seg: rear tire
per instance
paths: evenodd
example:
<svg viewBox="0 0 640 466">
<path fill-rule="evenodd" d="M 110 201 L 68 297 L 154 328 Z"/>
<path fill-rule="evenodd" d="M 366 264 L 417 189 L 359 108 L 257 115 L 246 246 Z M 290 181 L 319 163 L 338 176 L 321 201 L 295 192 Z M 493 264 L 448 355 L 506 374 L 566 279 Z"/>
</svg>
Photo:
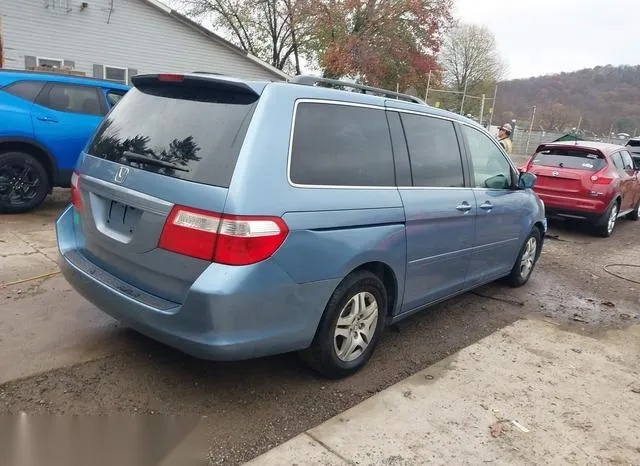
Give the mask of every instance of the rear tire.
<svg viewBox="0 0 640 466">
<path fill-rule="evenodd" d="M 634 210 L 628 214 L 627 215 L 627 219 L 634 221 L 636 221 L 640 219 L 640 201 L 639 201 Z"/>
<path fill-rule="evenodd" d="M 369 360 L 381 335 L 385 321 L 387 306 L 387 293 L 381 280 L 370 271 L 358 271 L 345 278 L 335 291 L 328 303 L 312 344 L 309 348 L 301 352 L 301 356 L 310 367 L 327 378 L 336 379 L 350 376 L 362 368 Z"/>
<path fill-rule="evenodd" d="M 29 211 L 41 204 L 49 192 L 50 186 L 48 175 L 42 164 L 31 154 L 20 152 L 7 152 L 0 154 L 0 213 L 20 213 Z"/>
<path fill-rule="evenodd" d="M 520 287 L 527 283 L 534 269 L 540 254 L 542 243 L 540 230 L 535 226 L 532 231 L 525 241 L 522 247 L 515 263 L 510 273 L 506 279 L 507 283 L 513 287 Z"/>
<path fill-rule="evenodd" d="M 617 217 L 619 212 L 619 205 L 616 199 L 609 207 L 605 213 L 601 218 L 596 225 L 595 230 L 596 234 L 602 237 L 606 238 L 611 236 L 615 227 L 617 221 Z"/>
</svg>

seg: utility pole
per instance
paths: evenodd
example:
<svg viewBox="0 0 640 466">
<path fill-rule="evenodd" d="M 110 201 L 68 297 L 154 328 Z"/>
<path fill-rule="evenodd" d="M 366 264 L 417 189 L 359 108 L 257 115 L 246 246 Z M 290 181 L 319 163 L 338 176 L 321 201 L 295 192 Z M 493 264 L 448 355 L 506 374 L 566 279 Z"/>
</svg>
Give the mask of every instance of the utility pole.
<svg viewBox="0 0 640 466">
<path fill-rule="evenodd" d="M 495 115 L 497 100 L 496 102 L 497 97 L 498 87 L 497 83 L 496 83 L 493 100 L 492 103 L 492 110 L 490 114 L 490 115 L 488 128 L 489 130 L 492 124 L 494 113 Z"/>
<path fill-rule="evenodd" d="M 460 111 L 460 115 L 463 115 L 465 99 L 466 95 L 468 82 L 468 77 L 465 82 L 461 104 Z"/>
<path fill-rule="evenodd" d="M 581 124 L 582 120 L 582 115 L 580 115 L 577 127 L 576 128 L 576 133 L 580 131 Z"/>
<path fill-rule="evenodd" d="M 427 86 L 425 97 L 425 103 L 427 103 L 428 96 L 429 92 L 430 84 L 432 73 L 431 68 L 429 71 Z"/>
<path fill-rule="evenodd" d="M 533 128 L 536 110 L 536 106 L 534 105 L 533 107 L 531 120 L 530 124 L 529 129 L 526 146 L 525 151 L 528 156 L 529 153 L 529 146 L 531 137 L 531 133 Z"/>
<path fill-rule="evenodd" d="M 485 102 L 485 94 L 482 94 L 481 101 L 480 113 L 479 118 L 480 125 L 483 125 L 483 121 Z"/>
</svg>

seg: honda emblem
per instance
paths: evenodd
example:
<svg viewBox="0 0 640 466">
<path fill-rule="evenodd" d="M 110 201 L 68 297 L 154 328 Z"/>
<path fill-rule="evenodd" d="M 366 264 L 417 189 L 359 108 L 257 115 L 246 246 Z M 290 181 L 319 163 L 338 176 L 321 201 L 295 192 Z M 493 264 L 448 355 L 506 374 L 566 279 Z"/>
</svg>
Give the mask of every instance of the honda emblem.
<svg viewBox="0 0 640 466">
<path fill-rule="evenodd" d="M 128 175 L 129 171 L 130 171 L 128 167 L 122 166 L 120 166 L 114 178 L 114 182 L 120 183 L 124 182 L 124 181 Z"/>
<path fill-rule="evenodd" d="M 552 174 L 552 176 L 556 177 L 559 176 L 559 172 L 557 171 L 553 171 Z"/>
</svg>

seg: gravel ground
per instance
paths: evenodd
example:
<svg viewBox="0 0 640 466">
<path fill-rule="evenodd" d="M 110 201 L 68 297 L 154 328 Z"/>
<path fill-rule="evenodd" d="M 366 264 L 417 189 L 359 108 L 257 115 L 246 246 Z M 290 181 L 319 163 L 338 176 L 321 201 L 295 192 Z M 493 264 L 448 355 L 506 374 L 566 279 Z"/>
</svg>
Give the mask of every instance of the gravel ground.
<svg viewBox="0 0 640 466">
<path fill-rule="evenodd" d="M 138 413 L 207 416 L 210 440 L 209 462 L 213 464 L 239 464 L 351 407 L 381 390 L 521 318 L 540 318 L 576 332 L 597 336 L 605 329 L 626 327 L 640 322 L 640 285 L 607 274 L 602 267 L 612 263 L 640 264 L 639 223 L 620 220 L 612 239 L 593 237 L 579 225 L 553 223 L 540 261 L 528 286 L 514 290 L 499 284 L 492 284 L 431 308 L 392 327 L 385 334 L 373 358 L 363 371 L 346 380 L 328 381 L 320 378 L 306 368 L 294 354 L 234 363 L 217 363 L 197 360 L 170 349 L 128 330 L 120 329 L 116 338 L 124 340 L 126 351 L 116 351 L 97 360 L 58 369 L 0 385 L 0 412 L 16 412 L 71 414 Z M 632 280 L 640 281 L 638 269 L 617 266 L 610 270 Z M 34 221 L 50 220 L 45 213 L 34 214 Z M 22 297 L 13 297 L 12 303 L 18 307 Z M 32 293 L 40 293 L 38 284 L 32 284 Z M 54 198 L 52 208 L 59 208 Z"/>
</svg>

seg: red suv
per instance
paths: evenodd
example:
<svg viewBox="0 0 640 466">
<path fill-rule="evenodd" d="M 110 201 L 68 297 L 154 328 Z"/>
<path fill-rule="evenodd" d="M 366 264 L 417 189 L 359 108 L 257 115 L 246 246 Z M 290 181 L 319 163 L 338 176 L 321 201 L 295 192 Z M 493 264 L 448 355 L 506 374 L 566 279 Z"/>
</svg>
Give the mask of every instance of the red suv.
<svg viewBox="0 0 640 466">
<path fill-rule="evenodd" d="M 632 220 L 640 219 L 640 179 L 629 152 L 623 146 L 585 141 L 579 141 L 575 143 L 553 143 L 540 145 L 535 153 L 528 162 L 525 169 L 538 177 L 534 190 L 545 203 L 547 215 L 568 218 L 586 220 L 595 225 L 597 233 L 607 238 L 611 235 L 617 219 L 625 215 Z"/>
</svg>

